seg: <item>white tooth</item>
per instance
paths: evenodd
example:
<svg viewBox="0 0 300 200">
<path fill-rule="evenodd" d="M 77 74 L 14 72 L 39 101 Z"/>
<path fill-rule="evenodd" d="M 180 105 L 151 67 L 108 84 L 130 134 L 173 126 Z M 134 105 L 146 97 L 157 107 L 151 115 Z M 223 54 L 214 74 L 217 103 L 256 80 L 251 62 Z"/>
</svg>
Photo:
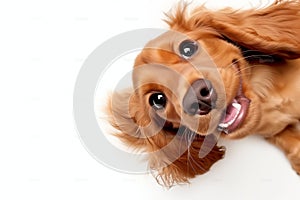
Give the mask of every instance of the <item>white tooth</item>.
<svg viewBox="0 0 300 200">
<path fill-rule="evenodd" d="M 226 133 L 227 135 L 228 133 L 228 131 L 226 127 L 222 127 L 218 126 L 218 131 L 222 131 Z"/>
<path fill-rule="evenodd" d="M 234 106 L 239 112 L 241 108 L 241 105 L 238 103 L 232 103 L 233 108 Z"/>
<path fill-rule="evenodd" d="M 218 126 L 222 128 L 227 128 L 229 125 L 229 123 L 220 123 Z"/>
<path fill-rule="evenodd" d="M 218 131 L 223 131 L 223 128 L 219 126 L 217 128 Z"/>
</svg>

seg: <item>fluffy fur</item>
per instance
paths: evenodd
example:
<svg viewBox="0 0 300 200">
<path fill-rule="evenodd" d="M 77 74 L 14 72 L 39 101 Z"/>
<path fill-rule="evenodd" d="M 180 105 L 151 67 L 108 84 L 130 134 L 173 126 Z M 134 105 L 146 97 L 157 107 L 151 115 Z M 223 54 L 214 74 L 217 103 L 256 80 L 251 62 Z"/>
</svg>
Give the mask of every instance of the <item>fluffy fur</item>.
<svg viewBox="0 0 300 200">
<path fill-rule="evenodd" d="M 149 42 L 136 59 L 133 77 L 134 90 L 114 93 L 109 102 L 108 110 L 111 123 L 118 131 L 115 135 L 127 144 L 139 150 L 149 152 L 149 167 L 157 172 L 157 179 L 169 187 L 175 183 L 188 182 L 188 179 L 207 172 L 212 165 L 224 156 L 225 148 L 217 146 L 217 134 L 211 134 L 209 127 L 215 127 L 221 117 L 216 110 L 224 108 L 224 102 L 227 106 L 234 98 L 241 86 L 244 95 L 251 100 L 246 117 L 239 128 L 228 134 L 222 133 L 223 137 L 232 139 L 239 138 L 252 134 L 259 134 L 282 149 L 288 158 L 296 172 L 300 174 L 300 131 L 299 127 L 300 111 L 299 101 L 300 97 L 300 27 L 300 1 L 278 1 L 265 8 L 236 11 L 228 8 L 217 11 L 211 11 L 201 6 L 189 12 L 186 4 L 180 4 L 168 17 L 167 22 L 172 30 Z M 188 85 L 203 77 L 211 81 L 215 87 L 219 97 L 216 103 L 216 108 L 206 115 L 200 116 L 187 116 L 182 110 L 182 98 L 188 89 Z M 174 31 L 184 34 L 188 38 L 197 41 L 208 54 L 217 67 L 225 88 L 225 99 L 221 96 L 222 90 L 218 90 L 219 82 L 209 70 L 204 70 L 200 73 L 192 67 L 190 63 L 180 57 L 176 49 L 182 38 L 175 36 Z M 149 95 L 154 91 L 161 91 L 167 96 L 168 102 L 163 111 L 154 111 L 149 104 Z M 173 71 L 163 70 L 155 75 L 151 75 L 155 70 L 149 69 L 148 73 L 136 72 L 140 69 L 145 70 L 145 64 L 154 64 L 165 66 Z M 177 82 L 175 72 L 184 77 L 187 83 Z M 207 148 L 201 144 L 208 145 Z"/>
</svg>

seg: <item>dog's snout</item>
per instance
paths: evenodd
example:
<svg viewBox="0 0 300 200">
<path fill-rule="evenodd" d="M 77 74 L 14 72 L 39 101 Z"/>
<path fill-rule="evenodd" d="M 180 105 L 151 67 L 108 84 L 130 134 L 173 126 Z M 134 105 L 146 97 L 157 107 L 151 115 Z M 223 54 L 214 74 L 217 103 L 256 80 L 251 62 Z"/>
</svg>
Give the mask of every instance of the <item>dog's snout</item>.
<svg viewBox="0 0 300 200">
<path fill-rule="evenodd" d="M 212 84 L 209 80 L 205 79 L 199 79 L 194 82 L 193 82 L 191 86 L 186 93 L 183 99 L 183 103 L 182 103 L 184 111 L 189 114 L 192 115 L 205 115 L 209 113 L 214 107 L 217 99 L 217 95 L 214 89 Z"/>
</svg>

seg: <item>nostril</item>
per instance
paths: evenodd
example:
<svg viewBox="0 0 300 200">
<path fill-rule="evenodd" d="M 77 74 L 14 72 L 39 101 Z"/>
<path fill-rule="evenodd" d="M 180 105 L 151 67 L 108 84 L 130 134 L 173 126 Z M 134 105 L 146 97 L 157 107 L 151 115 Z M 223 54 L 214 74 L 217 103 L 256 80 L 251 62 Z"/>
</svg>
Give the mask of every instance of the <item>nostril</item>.
<svg viewBox="0 0 300 200">
<path fill-rule="evenodd" d="M 189 109 L 189 113 L 194 115 L 195 114 L 196 114 L 199 108 L 199 106 L 198 102 L 193 102 L 195 103 L 192 103 Z"/>
<path fill-rule="evenodd" d="M 189 114 L 193 115 L 197 114 L 201 115 L 205 115 L 209 113 L 211 110 L 212 109 L 210 105 L 203 103 L 195 102 L 191 104 L 187 111 Z"/>
<path fill-rule="evenodd" d="M 203 97 L 208 97 L 210 94 L 210 90 L 207 88 L 202 88 L 200 91 L 200 95 Z"/>
</svg>

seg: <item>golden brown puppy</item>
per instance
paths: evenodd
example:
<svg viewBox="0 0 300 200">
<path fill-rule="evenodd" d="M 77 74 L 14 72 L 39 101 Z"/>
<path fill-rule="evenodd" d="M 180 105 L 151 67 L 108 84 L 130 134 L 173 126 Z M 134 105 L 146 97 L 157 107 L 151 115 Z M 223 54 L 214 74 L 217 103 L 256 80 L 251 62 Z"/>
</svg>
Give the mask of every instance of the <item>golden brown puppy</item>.
<svg viewBox="0 0 300 200">
<path fill-rule="evenodd" d="M 171 30 L 149 42 L 136 59 L 133 75 L 133 91 L 115 93 L 110 100 L 109 105 L 110 122 L 119 131 L 116 135 L 129 145 L 149 153 L 149 166 L 158 172 L 157 179 L 161 180 L 165 185 L 169 186 L 175 183 L 185 182 L 196 175 L 207 172 L 214 163 L 223 157 L 225 148 L 216 146 L 218 133 L 227 138 L 239 138 L 252 134 L 259 134 L 279 147 L 284 151 L 296 172 L 300 174 L 300 59 L 300 1 L 277 1 L 266 8 L 236 11 L 229 9 L 211 11 L 202 6 L 188 12 L 186 5 L 179 5 L 174 13 L 169 15 L 167 21 Z"/>
</svg>

